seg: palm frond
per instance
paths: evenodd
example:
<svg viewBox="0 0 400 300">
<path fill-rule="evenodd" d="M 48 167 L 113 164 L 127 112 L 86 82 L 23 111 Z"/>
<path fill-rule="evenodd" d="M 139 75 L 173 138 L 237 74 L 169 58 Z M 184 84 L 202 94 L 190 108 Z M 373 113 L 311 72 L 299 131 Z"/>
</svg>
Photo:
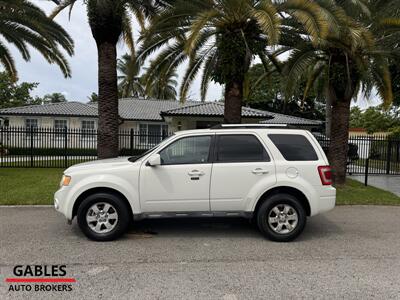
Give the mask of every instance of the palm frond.
<svg viewBox="0 0 400 300">
<path fill-rule="evenodd" d="M 9 51 L 1 41 L 0 42 L 0 61 L 3 66 L 7 72 L 10 76 L 10 77 L 13 81 L 17 81 L 17 71 L 15 65 L 15 63 Z"/>
<path fill-rule="evenodd" d="M 72 8 L 77 0 L 64 0 L 60 2 L 59 3 L 50 14 L 49 17 L 51 19 L 55 18 L 58 14 L 66 8 L 69 7 L 69 19 L 71 16 Z"/>
<path fill-rule="evenodd" d="M 200 94 L 201 100 L 203 103 L 206 99 L 209 83 L 211 81 L 212 71 L 215 67 L 217 55 L 216 57 L 216 52 L 214 49 L 213 52 L 210 52 L 205 62 L 204 63 L 203 70 L 203 74 L 201 79 Z"/>
<path fill-rule="evenodd" d="M 318 59 L 315 54 L 316 54 L 316 50 L 311 47 L 306 47 L 302 49 L 297 49 L 292 52 L 286 63 L 284 71 L 285 76 L 285 80 L 284 90 L 285 98 L 288 99 L 293 95 L 298 83 L 299 83 L 302 76 L 306 73 L 308 68 L 314 65 Z"/>
<path fill-rule="evenodd" d="M 135 54 L 135 45 L 132 30 L 131 20 L 129 14 L 128 15 L 125 11 L 122 16 L 122 34 L 125 44 L 129 50 L 131 54 Z"/>
<path fill-rule="evenodd" d="M 319 5 L 313 1 L 309 0 L 288 0 L 280 5 L 279 9 L 285 12 L 292 16 L 301 24 L 302 24 L 305 30 L 311 37 L 314 42 L 317 42 L 319 38 L 324 38 L 328 35 L 329 31 L 329 25 L 328 20 Z"/>
<path fill-rule="evenodd" d="M 188 55 L 192 52 L 195 45 L 198 41 L 200 37 L 201 33 L 207 26 L 206 26 L 209 21 L 214 17 L 218 16 L 218 11 L 214 10 L 208 10 L 210 11 L 201 12 L 198 14 L 192 22 L 189 35 L 187 42 L 185 46 L 185 51 Z"/>
<path fill-rule="evenodd" d="M 276 8 L 270 0 L 263 0 L 254 8 L 250 8 L 250 14 L 257 22 L 261 29 L 267 36 L 269 45 L 276 45 L 279 41 L 281 32 L 280 28 L 281 24 L 281 20 L 279 16 Z"/>
</svg>

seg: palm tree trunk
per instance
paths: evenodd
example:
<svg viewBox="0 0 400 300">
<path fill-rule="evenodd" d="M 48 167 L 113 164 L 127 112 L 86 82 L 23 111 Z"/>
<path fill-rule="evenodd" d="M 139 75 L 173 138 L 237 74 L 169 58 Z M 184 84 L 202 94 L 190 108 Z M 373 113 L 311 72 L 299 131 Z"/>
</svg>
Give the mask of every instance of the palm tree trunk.
<svg viewBox="0 0 400 300">
<path fill-rule="evenodd" d="M 118 117 L 118 95 L 117 78 L 116 63 L 117 59 L 116 48 L 116 44 L 108 42 L 97 43 L 98 53 L 98 83 L 99 87 L 98 100 L 99 121 L 98 132 L 98 158 L 100 159 L 116 157 L 118 156 L 118 130 L 119 126 Z"/>
<path fill-rule="evenodd" d="M 243 81 L 232 81 L 225 84 L 225 95 L 224 118 L 224 123 L 231 124 L 237 124 L 241 123 L 241 112 L 242 108 L 243 90 Z"/>
<path fill-rule="evenodd" d="M 325 134 L 327 138 L 331 138 L 332 117 L 332 102 L 333 102 L 331 97 L 327 97 L 326 102 L 326 106 L 325 131 L 326 134 Z"/>
<path fill-rule="evenodd" d="M 335 124 L 331 128 L 331 138 L 329 150 L 330 163 L 333 171 L 333 180 L 335 185 L 342 185 L 345 183 L 346 175 L 346 169 L 348 149 L 348 132 L 349 128 L 350 106 L 351 98 L 350 100 L 338 101 L 334 101 L 332 107 L 332 124 Z"/>
</svg>

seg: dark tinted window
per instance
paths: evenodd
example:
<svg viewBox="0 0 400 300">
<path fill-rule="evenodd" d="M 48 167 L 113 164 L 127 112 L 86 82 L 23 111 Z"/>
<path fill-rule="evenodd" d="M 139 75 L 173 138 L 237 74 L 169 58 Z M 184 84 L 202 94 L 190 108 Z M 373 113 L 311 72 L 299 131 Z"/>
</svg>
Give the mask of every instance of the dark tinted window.
<svg viewBox="0 0 400 300">
<path fill-rule="evenodd" d="M 285 159 L 289 161 L 314 161 L 319 159 L 313 147 L 310 143 L 307 138 L 301 135 L 289 134 L 269 134 L 268 136 L 279 150 Z"/>
<path fill-rule="evenodd" d="M 246 162 L 269 161 L 269 157 L 260 141 L 253 135 L 222 135 L 218 137 L 218 145 L 216 161 L 220 162 Z"/>
<path fill-rule="evenodd" d="M 180 139 L 174 142 L 168 146 L 159 153 L 161 158 L 161 162 L 163 165 L 170 164 L 192 164 L 207 163 L 208 161 L 211 140 L 211 136 L 196 136 L 194 137 L 189 137 Z"/>
</svg>

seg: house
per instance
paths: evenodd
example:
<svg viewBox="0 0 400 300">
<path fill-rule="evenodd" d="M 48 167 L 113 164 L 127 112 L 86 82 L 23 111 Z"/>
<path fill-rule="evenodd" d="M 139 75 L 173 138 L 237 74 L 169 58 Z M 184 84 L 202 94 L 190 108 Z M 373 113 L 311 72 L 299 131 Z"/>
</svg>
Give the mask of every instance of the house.
<svg viewBox="0 0 400 300">
<path fill-rule="evenodd" d="M 162 134 L 187 129 L 206 128 L 223 122 L 224 104 L 219 102 L 207 102 L 189 101 L 182 103 L 176 101 L 139 99 L 133 98 L 119 99 L 120 130 L 133 129 L 145 134 L 149 133 Z M 65 128 L 74 129 L 97 130 L 98 112 L 97 103 L 65 102 L 51 104 L 17 107 L 0 109 L 0 116 L 3 120 L 4 125 L 12 127 L 47 128 L 61 129 Z M 311 130 L 321 128 L 322 122 L 255 109 L 243 106 L 242 111 L 242 123 L 286 124 Z"/>
</svg>

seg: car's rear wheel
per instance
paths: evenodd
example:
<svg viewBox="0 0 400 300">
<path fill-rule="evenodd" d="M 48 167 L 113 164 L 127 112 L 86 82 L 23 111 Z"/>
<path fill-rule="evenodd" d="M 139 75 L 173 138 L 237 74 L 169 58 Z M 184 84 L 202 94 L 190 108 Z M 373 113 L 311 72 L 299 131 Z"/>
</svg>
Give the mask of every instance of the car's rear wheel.
<svg viewBox="0 0 400 300">
<path fill-rule="evenodd" d="M 85 199 L 83 201 L 78 208 L 77 217 L 78 224 L 83 233 L 89 238 L 96 241 L 110 241 L 116 239 L 126 232 L 129 225 L 130 219 L 129 209 L 123 200 L 114 194 L 104 193 L 97 193 L 89 196 Z"/>
<path fill-rule="evenodd" d="M 257 224 L 261 232 L 268 238 L 273 241 L 284 242 L 292 241 L 299 236 L 305 227 L 307 218 L 305 210 L 299 201 L 293 196 L 289 194 L 285 194 L 276 194 L 271 196 L 264 201 L 257 212 Z"/>
</svg>

